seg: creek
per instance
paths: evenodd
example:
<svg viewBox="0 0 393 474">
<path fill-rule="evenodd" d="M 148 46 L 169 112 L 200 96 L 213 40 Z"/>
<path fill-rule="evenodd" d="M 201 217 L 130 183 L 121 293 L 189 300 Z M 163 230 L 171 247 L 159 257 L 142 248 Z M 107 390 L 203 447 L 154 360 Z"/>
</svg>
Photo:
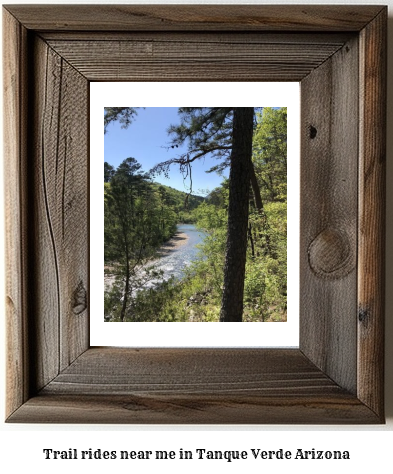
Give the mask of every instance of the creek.
<svg viewBox="0 0 393 474">
<path fill-rule="evenodd" d="M 181 280 L 185 273 L 186 268 L 190 266 L 197 257 L 199 250 L 196 246 L 204 241 L 204 233 L 196 229 L 194 225 L 188 224 L 179 224 L 175 235 L 158 250 L 158 258 L 146 264 L 138 270 L 138 275 L 142 276 L 146 269 L 154 266 L 155 270 L 164 272 L 160 278 L 149 280 L 135 292 L 145 289 L 156 287 L 161 282 L 166 281 L 173 277 L 177 280 Z M 110 289 L 115 281 L 113 275 L 107 274 L 104 277 L 106 291 Z"/>
<path fill-rule="evenodd" d="M 190 224 L 178 224 L 177 233 L 159 250 L 159 259 L 153 262 L 155 269 L 163 271 L 163 276 L 158 280 L 150 280 L 145 286 L 145 288 L 152 288 L 162 281 L 166 281 L 172 277 L 180 281 L 184 275 L 186 268 L 190 266 L 197 257 L 199 250 L 196 246 L 204 241 L 204 233 L 196 229 L 194 225 Z M 151 263 L 146 266 L 151 266 Z"/>
</svg>

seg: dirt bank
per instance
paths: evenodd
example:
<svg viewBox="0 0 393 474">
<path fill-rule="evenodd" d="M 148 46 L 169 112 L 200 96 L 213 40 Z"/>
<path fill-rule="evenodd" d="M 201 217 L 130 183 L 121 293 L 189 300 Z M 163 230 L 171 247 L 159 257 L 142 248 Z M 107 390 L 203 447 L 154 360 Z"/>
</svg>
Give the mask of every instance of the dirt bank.
<svg viewBox="0 0 393 474">
<path fill-rule="evenodd" d="M 167 255 L 173 251 L 184 245 L 185 245 L 189 238 L 189 237 L 186 233 L 182 232 L 176 232 L 174 236 L 168 241 L 160 247 L 157 253 L 159 257 L 162 257 Z"/>
</svg>

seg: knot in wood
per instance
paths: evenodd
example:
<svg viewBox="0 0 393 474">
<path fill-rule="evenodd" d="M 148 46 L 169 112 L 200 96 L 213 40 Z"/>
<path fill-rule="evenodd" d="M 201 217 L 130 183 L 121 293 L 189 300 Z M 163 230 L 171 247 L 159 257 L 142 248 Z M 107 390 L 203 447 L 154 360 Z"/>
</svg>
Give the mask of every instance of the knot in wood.
<svg viewBox="0 0 393 474">
<path fill-rule="evenodd" d="M 309 264 L 314 273 L 321 277 L 332 279 L 338 279 L 350 273 L 355 265 L 354 253 L 351 248 L 350 240 L 344 232 L 336 229 L 327 228 L 317 235 L 314 240 L 310 243 L 308 250 Z"/>
<path fill-rule="evenodd" d="M 80 281 L 78 285 L 73 294 L 73 313 L 77 315 L 81 313 L 86 309 L 87 305 L 87 294 L 82 281 Z"/>
<path fill-rule="evenodd" d="M 310 135 L 310 139 L 312 139 L 316 138 L 317 134 L 317 130 L 314 126 L 310 125 L 309 128 Z"/>
<path fill-rule="evenodd" d="M 367 324 L 370 317 L 370 312 L 367 308 L 359 307 L 358 314 L 358 319 L 361 324 L 365 327 L 367 327 Z"/>
</svg>

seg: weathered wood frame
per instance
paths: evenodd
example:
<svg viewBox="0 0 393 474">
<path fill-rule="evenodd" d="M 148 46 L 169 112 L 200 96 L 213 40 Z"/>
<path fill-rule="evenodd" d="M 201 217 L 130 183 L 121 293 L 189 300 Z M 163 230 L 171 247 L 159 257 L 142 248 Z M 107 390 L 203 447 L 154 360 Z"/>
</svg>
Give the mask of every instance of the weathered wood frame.
<svg viewBox="0 0 393 474">
<path fill-rule="evenodd" d="M 145 6 L 9 5 L 3 9 L 4 36 L 5 140 L 7 276 L 7 422 L 43 423 L 383 423 L 384 235 L 386 57 L 386 6 Z M 299 349 L 122 349 L 89 347 L 88 264 L 89 81 L 169 81 L 300 81 L 302 101 L 301 134 L 301 304 Z"/>
</svg>

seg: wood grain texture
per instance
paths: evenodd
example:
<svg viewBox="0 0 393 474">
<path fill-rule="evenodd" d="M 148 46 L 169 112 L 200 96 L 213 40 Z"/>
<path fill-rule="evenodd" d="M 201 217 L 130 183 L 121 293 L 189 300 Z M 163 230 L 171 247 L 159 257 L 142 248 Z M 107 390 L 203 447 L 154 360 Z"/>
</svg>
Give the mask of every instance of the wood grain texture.
<svg viewBox="0 0 393 474">
<path fill-rule="evenodd" d="M 342 46 L 342 42 L 329 42 L 313 41 L 313 37 L 299 39 L 294 43 L 276 42 L 267 35 L 260 35 L 260 41 L 249 42 L 247 35 L 236 41 L 210 34 L 209 41 L 200 42 L 196 40 L 201 35 L 189 34 L 187 38 L 183 33 L 181 40 L 136 39 L 99 41 L 91 40 L 52 40 L 48 42 L 62 57 L 89 80 L 123 81 L 192 80 L 199 76 L 203 81 L 222 80 L 222 70 L 226 71 L 226 81 L 247 80 L 280 81 L 284 80 L 299 81 L 337 51 Z"/>
<path fill-rule="evenodd" d="M 386 154 L 386 59 L 387 43 L 386 32 L 387 10 L 384 10 L 360 35 L 361 60 L 360 69 L 360 153 L 359 176 L 359 250 L 358 265 L 359 269 L 358 290 L 358 372 L 359 398 L 372 409 L 383 416 L 384 305 L 385 283 L 384 285 L 385 255 L 385 178 Z"/>
<path fill-rule="evenodd" d="M 105 42 L 109 41 L 134 42 L 151 42 L 166 43 L 173 42 L 194 43 L 203 44 L 207 43 L 254 44 L 289 44 L 293 45 L 302 44 L 320 44 L 341 46 L 353 36 L 357 36 L 357 32 L 322 32 L 318 31 L 314 32 L 286 32 L 284 35 L 280 32 L 204 31 L 163 31 L 102 31 L 50 30 L 48 31 L 40 31 L 39 36 L 49 44 L 59 41 L 70 41 L 74 42 L 83 41 Z"/>
<path fill-rule="evenodd" d="M 359 31 L 381 11 L 381 6 L 340 5 L 338 9 L 336 5 L 211 5 L 142 5 L 96 5 L 92 8 L 86 5 L 53 5 L 49 8 L 43 5 L 6 5 L 5 7 L 28 28 L 38 31 L 47 30 L 92 30 L 119 31 L 124 30 L 139 31 L 267 31 Z"/>
<path fill-rule="evenodd" d="M 27 400 L 29 395 L 29 367 L 27 355 L 27 333 L 26 256 L 26 209 L 22 206 L 26 199 L 26 182 L 27 176 L 25 163 L 22 159 L 26 152 L 26 123 L 24 119 L 27 106 L 26 95 L 22 86 L 27 76 L 27 63 L 25 54 L 27 43 L 27 31 L 7 12 L 3 12 L 3 62 L 4 106 L 3 110 L 4 124 L 3 145 L 4 167 L 5 181 L 13 185 L 5 186 L 4 202 L 5 206 L 5 243 L 7 250 L 5 258 L 5 300 L 7 339 L 7 364 L 6 369 L 7 379 L 6 412 L 11 413 Z"/>
<path fill-rule="evenodd" d="M 187 395 L 160 396 L 153 399 L 149 396 L 117 395 L 90 396 L 70 395 L 47 395 L 33 397 L 16 412 L 8 421 L 15 423 L 80 423 L 103 424 L 226 424 L 279 424 L 288 423 L 301 425 L 306 424 L 376 424 L 380 420 L 354 396 L 346 395 L 322 394 L 313 398 L 301 397 L 288 400 L 275 397 L 247 396 L 240 393 L 232 397 Z"/>
<path fill-rule="evenodd" d="M 357 42 L 351 40 L 330 59 L 301 82 L 302 112 L 301 213 L 301 236 L 300 267 L 301 271 L 300 298 L 301 315 L 300 348 L 316 365 L 334 380 L 352 393 L 356 395 L 356 298 L 357 276 L 356 272 L 358 140 L 358 82 L 357 78 L 358 58 Z M 324 90 L 324 94 L 315 92 Z"/>
<path fill-rule="evenodd" d="M 9 421 L 75 423 L 220 423 L 278 423 L 284 419 L 301 424 L 305 422 L 320 423 L 375 423 L 378 418 L 358 401 L 356 397 L 345 391 L 319 370 L 298 350 L 206 349 L 126 349 L 92 348 L 81 356 L 38 394 L 13 415 Z"/>
<path fill-rule="evenodd" d="M 29 167 L 34 204 L 32 237 L 34 250 L 31 256 L 34 271 L 30 285 L 34 292 L 34 356 L 36 361 L 33 376 L 36 389 L 40 389 L 57 375 L 60 370 L 66 367 L 88 347 L 88 319 L 86 290 L 88 286 L 88 133 L 88 89 L 86 80 L 40 39 L 36 37 L 34 43 L 34 73 L 35 85 L 31 99 L 32 121 L 35 125 L 32 136 L 32 154 Z"/>
<path fill-rule="evenodd" d="M 83 354 L 54 380 L 42 390 L 42 394 L 58 393 L 63 394 L 77 393 L 82 394 L 109 394 L 126 395 L 127 393 L 166 394 L 174 392 L 183 394 L 190 393 L 198 393 L 207 395 L 224 394 L 234 396 L 237 392 L 254 393 L 263 393 L 275 396 L 280 394 L 283 387 L 290 396 L 310 395 L 315 388 L 322 390 L 343 391 L 321 372 L 297 350 L 216 349 L 152 349 L 92 348 Z"/>
</svg>

